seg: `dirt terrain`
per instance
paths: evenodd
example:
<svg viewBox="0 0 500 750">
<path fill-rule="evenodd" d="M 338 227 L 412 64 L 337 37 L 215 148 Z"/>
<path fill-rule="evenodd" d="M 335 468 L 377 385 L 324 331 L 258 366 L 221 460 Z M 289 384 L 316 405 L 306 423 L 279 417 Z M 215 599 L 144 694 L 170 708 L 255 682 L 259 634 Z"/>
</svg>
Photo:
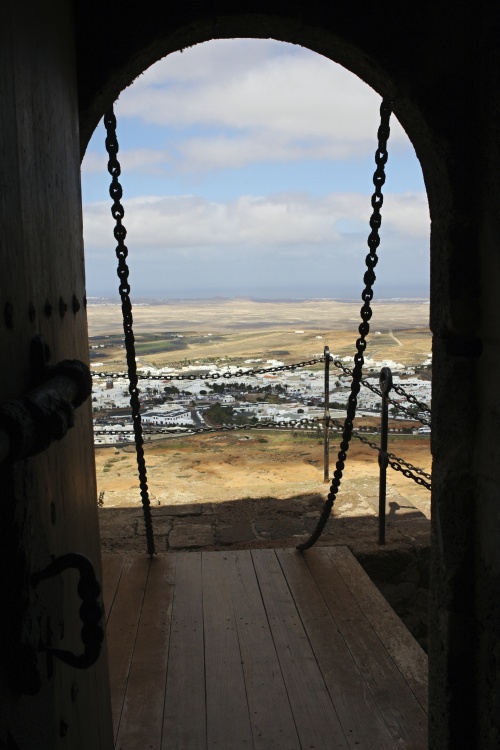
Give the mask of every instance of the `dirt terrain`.
<svg viewBox="0 0 500 750">
<path fill-rule="evenodd" d="M 145 445 L 151 503 L 162 549 L 206 547 L 219 549 L 224 546 L 294 541 L 314 528 L 329 487 L 323 480 L 323 442 L 315 434 L 250 431 L 246 433 L 213 434 L 155 441 Z M 143 548 L 143 522 L 133 446 L 96 448 L 97 491 L 104 492 L 100 513 L 102 542 L 107 550 Z M 361 545 L 364 538 L 361 528 L 368 529 L 373 542 L 378 508 L 378 475 L 377 452 L 353 440 L 344 475 L 343 485 L 334 509 L 334 517 L 345 521 L 345 530 L 353 520 L 351 533 Z M 430 516 L 430 492 L 389 468 L 387 507 L 390 525 L 393 520 L 427 520 Z M 426 436 L 399 436 L 394 436 L 388 449 L 429 473 L 431 463 L 429 440 Z M 334 470 L 337 448 L 333 440 L 331 445 L 330 476 Z"/>
<path fill-rule="evenodd" d="M 340 331 L 354 330 L 360 319 L 359 312 L 362 301 L 315 300 L 277 301 L 261 301 L 246 299 L 216 299 L 199 300 L 178 300 L 146 304 L 134 303 L 134 321 L 138 331 L 192 330 L 202 332 L 253 331 L 267 327 L 304 329 L 319 328 Z M 417 327 L 428 328 L 429 320 L 429 302 L 424 300 L 376 301 L 372 302 L 373 314 L 372 322 L 375 330 L 380 327 L 398 330 Z M 89 335 L 117 333 L 122 329 L 120 304 L 94 304 L 88 303 Z"/>
<path fill-rule="evenodd" d="M 325 344 L 329 346 L 331 353 L 341 356 L 352 356 L 359 323 L 361 302 L 326 300 L 281 301 L 223 300 L 216 299 L 139 305 L 134 306 L 134 325 L 137 357 L 141 365 L 176 366 L 190 362 L 222 362 L 242 365 L 247 358 L 264 359 L 275 357 L 287 364 L 322 356 Z M 379 302 L 373 304 L 372 332 L 368 341 L 367 356 L 380 361 L 394 360 L 407 365 L 419 364 L 426 360 L 431 349 L 431 339 L 428 327 L 429 305 L 424 301 Z M 90 343 L 99 348 L 90 351 L 92 362 L 107 370 L 124 368 L 124 356 L 120 305 L 111 304 L 88 305 Z"/>
</svg>

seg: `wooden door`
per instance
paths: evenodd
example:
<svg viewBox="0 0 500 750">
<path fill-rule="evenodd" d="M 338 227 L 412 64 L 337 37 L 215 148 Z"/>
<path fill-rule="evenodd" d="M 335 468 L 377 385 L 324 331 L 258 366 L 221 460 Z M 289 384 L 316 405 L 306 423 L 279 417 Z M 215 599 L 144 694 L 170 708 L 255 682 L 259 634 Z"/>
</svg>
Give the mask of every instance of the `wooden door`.
<svg viewBox="0 0 500 750">
<path fill-rule="evenodd" d="M 42 334 L 51 351 L 53 364 L 68 358 L 88 362 L 88 351 L 81 209 L 77 90 L 70 0 L 4 0 L 0 5 L 0 359 L 0 401 L 20 397 L 31 387 L 29 351 L 33 335 Z M 66 748 L 88 750 L 113 748 L 108 676 L 105 647 L 95 667 L 80 671 L 36 651 L 40 642 L 75 652 L 82 652 L 75 575 L 67 572 L 32 589 L 28 576 L 46 566 L 53 557 L 68 552 L 81 552 L 90 558 L 100 579 L 100 555 L 90 399 L 77 410 L 75 424 L 65 437 L 35 457 L 0 467 L 0 748 Z"/>
</svg>

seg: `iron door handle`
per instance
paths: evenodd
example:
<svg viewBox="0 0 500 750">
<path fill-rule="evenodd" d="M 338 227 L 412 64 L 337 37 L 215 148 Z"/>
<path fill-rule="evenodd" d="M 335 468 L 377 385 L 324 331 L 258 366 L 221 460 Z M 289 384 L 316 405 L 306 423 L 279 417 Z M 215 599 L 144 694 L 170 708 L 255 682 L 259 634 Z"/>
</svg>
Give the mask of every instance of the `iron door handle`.
<svg viewBox="0 0 500 750">
<path fill-rule="evenodd" d="M 40 582 L 60 574 L 66 570 L 73 568 L 77 569 L 80 576 L 77 591 L 82 601 L 79 612 L 80 618 L 82 622 L 81 639 L 84 645 L 84 650 L 82 654 L 74 654 L 73 652 L 41 645 L 41 650 L 78 669 L 86 669 L 92 666 L 99 657 L 104 636 L 104 630 L 101 623 L 103 616 L 103 607 L 99 599 L 101 587 L 96 577 L 93 565 L 87 557 L 78 553 L 68 553 L 56 558 L 43 570 L 31 576 L 31 583 L 35 589 Z"/>
</svg>

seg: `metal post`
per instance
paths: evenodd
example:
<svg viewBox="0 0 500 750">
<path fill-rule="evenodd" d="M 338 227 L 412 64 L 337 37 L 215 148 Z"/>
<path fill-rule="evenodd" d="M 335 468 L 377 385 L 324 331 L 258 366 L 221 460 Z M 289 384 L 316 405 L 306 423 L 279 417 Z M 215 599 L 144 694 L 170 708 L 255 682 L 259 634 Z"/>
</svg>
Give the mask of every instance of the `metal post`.
<svg viewBox="0 0 500 750">
<path fill-rule="evenodd" d="M 329 374 L 330 362 L 331 360 L 329 347 L 325 345 L 324 350 L 324 413 L 324 482 L 327 483 L 330 481 L 329 472 L 329 427 L 330 423 L 329 400 Z"/>
<path fill-rule="evenodd" d="M 381 439 L 378 460 L 380 469 L 379 490 L 379 531 L 378 542 L 380 545 L 385 544 L 386 504 L 386 472 L 388 464 L 388 402 L 387 398 L 392 386 L 392 374 L 390 368 L 385 367 L 381 369 L 380 378 L 380 387 L 382 394 L 381 419 Z"/>
</svg>

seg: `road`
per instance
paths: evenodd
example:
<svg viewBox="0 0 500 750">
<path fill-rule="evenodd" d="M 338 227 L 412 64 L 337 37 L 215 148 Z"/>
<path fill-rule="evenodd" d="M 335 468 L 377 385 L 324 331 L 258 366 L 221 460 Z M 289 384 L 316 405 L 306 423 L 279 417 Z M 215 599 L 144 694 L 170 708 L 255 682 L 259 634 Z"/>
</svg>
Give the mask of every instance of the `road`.
<svg viewBox="0 0 500 750">
<path fill-rule="evenodd" d="M 392 329 L 389 329 L 389 335 L 399 346 L 403 346 L 402 342 L 394 336 Z"/>
</svg>

